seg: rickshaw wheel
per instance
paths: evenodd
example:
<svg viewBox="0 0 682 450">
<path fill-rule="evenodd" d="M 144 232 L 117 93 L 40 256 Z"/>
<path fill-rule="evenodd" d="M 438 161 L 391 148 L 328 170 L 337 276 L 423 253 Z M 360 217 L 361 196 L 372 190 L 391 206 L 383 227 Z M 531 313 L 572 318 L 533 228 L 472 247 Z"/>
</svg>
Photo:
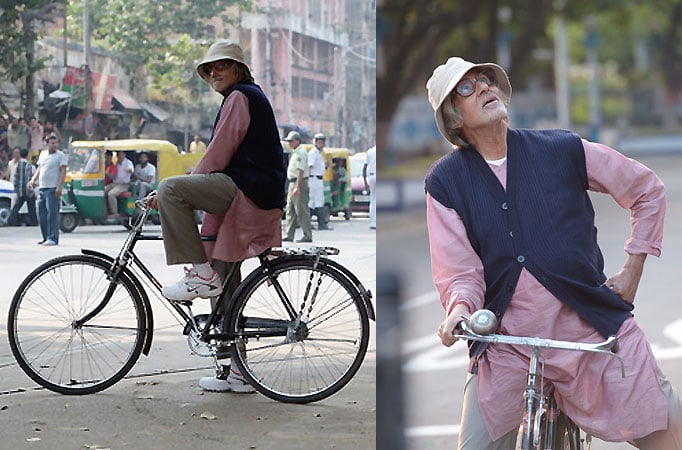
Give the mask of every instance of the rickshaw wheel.
<svg viewBox="0 0 682 450">
<path fill-rule="evenodd" d="M 79 215 L 72 213 L 68 213 L 66 214 L 60 214 L 60 230 L 65 233 L 70 233 L 78 226 L 79 222 Z"/>
</svg>

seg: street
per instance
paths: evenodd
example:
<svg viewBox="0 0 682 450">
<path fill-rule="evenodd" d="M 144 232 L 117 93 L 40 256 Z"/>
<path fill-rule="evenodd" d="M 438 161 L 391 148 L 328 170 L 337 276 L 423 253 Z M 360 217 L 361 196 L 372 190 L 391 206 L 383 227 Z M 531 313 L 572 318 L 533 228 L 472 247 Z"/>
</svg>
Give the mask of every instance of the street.
<svg viewBox="0 0 682 450">
<path fill-rule="evenodd" d="M 53 257 L 79 253 L 81 248 L 93 249 L 115 256 L 128 233 L 120 226 L 79 226 L 73 233 L 61 234 L 59 247 L 43 247 L 36 244 L 40 237 L 39 228 L 17 227 L 0 227 L 0 305 L 2 312 L 0 335 L 0 416 L 3 420 L 3 441 L 0 448 L 89 449 L 181 449 L 190 448 L 213 449 L 272 449 L 373 448 L 375 440 L 376 409 L 375 396 L 376 339 L 374 322 L 370 326 L 370 345 L 362 367 L 353 380 L 337 394 L 320 402 L 304 405 L 278 403 L 258 394 L 205 393 L 196 384 L 200 377 L 214 374 L 212 360 L 191 354 L 181 326 L 170 313 L 164 300 L 156 298 L 147 285 L 154 313 L 155 327 L 153 346 L 148 357 L 143 355 L 126 378 L 103 392 L 87 396 L 64 396 L 40 388 L 22 372 L 12 357 L 7 338 L 6 319 L 10 302 L 18 285 L 35 267 Z M 375 230 L 370 230 L 368 216 L 360 214 L 349 221 L 339 218 L 331 220 L 334 231 L 313 231 L 314 245 L 330 245 L 341 249 L 341 254 L 333 258 L 356 274 L 367 289 L 376 292 L 376 261 Z M 174 282 L 182 276 L 181 266 L 166 267 L 163 246 L 158 242 L 141 242 L 135 251 L 162 284 Z M 250 259 L 242 265 L 242 277 L 246 276 L 257 263 Z M 197 299 L 195 313 L 207 312 L 209 302 Z M 149 225 L 147 232 L 160 232 L 160 227 Z"/>
<path fill-rule="evenodd" d="M 392 271 L 399 274 L 402 288 L 400 307 L 401 318 L 402 358 L 406 441 L 410 450 L 438 449 L 454 449 L 456 445 L 467 360 L 465 344 L 459 342 L 450 348 L 442 347 L 435 331 L 444 314 L 431 280 L 428 241 L 423 206 L 402 214 L 393 213 L 379 214 L 381 230 L 377 244 L 380 250 L 378 264 L 382 271 Z M 678 283 L 682 256 L 682 156 L 659 156 L 639 159 L 656 172 L 666 185 L 668 203 L 662 257 L 648 257 L 636 299 L 634 312 L 638 322 L 645 332 L 654 350 L 659 366 L 678 390 L 682 387 L 682 305 L 679 301 L 680 289 Z M 596 212 L 599 241 L 606 262 L 605 271 L 607 276 L 620 269 L 625 257 L 623 246 L 629 234 L 629 215 L 607 196 L 598 194 L 592 196 Z M 594 439 L 592 450 L 622 450 L 634 448 L 626 444 L 607 443 Z"/>
</svg>

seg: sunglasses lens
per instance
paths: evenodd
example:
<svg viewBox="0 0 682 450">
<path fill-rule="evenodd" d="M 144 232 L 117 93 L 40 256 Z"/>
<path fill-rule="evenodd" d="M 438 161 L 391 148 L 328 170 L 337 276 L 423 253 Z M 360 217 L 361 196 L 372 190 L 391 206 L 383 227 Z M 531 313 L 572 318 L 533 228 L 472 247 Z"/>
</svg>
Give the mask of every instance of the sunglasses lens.
<svg viewBox="0 0 682 450">
<path fill-rule="evenodd" d="M 497 86 L 497 81 L 495 73 L 492 69 L 486 69 L 480 72 L 479 78 L 485 78 L 484 82 L 489 86 Z"/>
<path fill-rule="evenodd" d="M 465 79 L 457 85 L 456 90 L 458 94 L 464 97 L 468 97 L 469 96 L 474 92 L 475 88 L 474 81 L 470 79 Z"/>
</svg>

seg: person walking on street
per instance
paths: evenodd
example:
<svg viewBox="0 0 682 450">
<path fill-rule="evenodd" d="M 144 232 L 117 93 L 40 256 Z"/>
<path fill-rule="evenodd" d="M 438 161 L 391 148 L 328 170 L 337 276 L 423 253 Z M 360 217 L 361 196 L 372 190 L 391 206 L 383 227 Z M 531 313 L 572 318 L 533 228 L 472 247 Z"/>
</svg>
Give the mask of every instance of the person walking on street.
<svg viewBox="0 0 682 450">
<path fill-rule="evenodd" d="M 366 160 L 363 169 L 363 178 L 365 187 L 370 193 L 369 213 L 370 217 L 370 229 L 376 229 L 376 146 L 372 146 L 366 153 Z"/>
<path fill-rule="evenodd" d="M 317 230 L 334 230 L 328 225 L 329 219 L 328 209 L 325 207 L 324 188 L 323 178 L 326 167 L 323 155 L 323 151 L 325 144 L 325 135 L 321 133 L 317 133 L 314 137 L 314 147 L 308 153 L 309 179 L 309 207 L 311 212 L 316 215 L 318 224 Z"/>
<path fill-rule="evenodd" d="M 282 150 L 273 109 L 262 89 L 255 83 L 240 46 L 229 40 L 219 40 L 210 46 L 205 57 L 196 67 L 197 73 L 223 98 L 206 151 L 190 174 L 166 178 L 159 185 L 157 194 L 149 200 L 149 205 L 159 210 L 167 264 L 191 264 L 191 268 L 185 268 L 185 276 L 177 283 L 164 286 L 162 292 L 167 299 L 175 301 L 189 301 L 199 297 L 205 298 L 219 296 L 226 288 L 228 297 L 236 285 L 223 286 L 228 268 L 256 256 L 271 247 L 281 246 L 281 219 L 284 202 L 284 187 L 285 175 Z M 255 390 L 226 360 L 230 346 L 219 345 L 216 357 L 222 364 L 215 377 L 202 377 L 198 384 L 207 391 L 250 393 Z M 199 234 L 193 210 L 202 210 L 206 212 Z M 215 237 L 215 241 L 202 243 L 201 236 Z M 217 312 L 227 318 L 224 310 Z"/>
<path fill-rule="evenodd" d="M 291 130 L 284 140 L 287 141 L 291 150 L 287 172 L 289 183 L 288 193 L 287 197 L 285 235 L 283 241 L 293 241 L 297 224 L 302 228 L 303 236 L 295 242 L 306 243 L 312 242 L 312 231 L 309 204 L 309 199 L 308 180 L 309 176 L 308 153 L 306 149 L 301 145 L 301 138 L 299 133 Z"/>
<path fill-rule="evenodd" d="M 427 219 L 433 278 L 447 315 L 436 331 L 445 346 L 454 344 L 459 322 L 481 308 L 491 309 L 498 319 L 498 333 L 579 342 L 598 342 L 616 334 L 627 375 L 622 379 L 619 361 L 590 353 L 558 351 L 543 354 L 544 381 L 553 385 L 558 407 L 584 431 L 605 441 L 629 442 L 641 449 L 679 450 L 682 445 L 682 410 L 678 395 L 657 366 L 652 350 L 631 312 L 647 255 L 660 256 L 666 203 L 664 183 L 647 167 L 604 145 L 587 141 L 571 131 L 515 129 L 509 127 L 508 108 L 512 91 L 506 72 L 494 63 L 475 64 L 454 56 L 435 69 L 427 84 L 428 98 L 434 110 L 436 123 L 443 137 L 456 147 L 430 167 L 426 177 Z M 469 450 L 513 449 L 523 412 L 521 402 L 531 350 L 526 347 L 471 345 L 470 362 L 465 388 L 458 448 Z M 607 193 L 622 207 L 630 210 L 631 233 L 624 246 L 625 256 L 622 269 L 608 277 L 604 274 L 604 260 L 598 244 L 593 207 L 587 191 Z"/>
<path fill-rule="evenodd" d="M 56 136 L 49 136 L 47 143 L 47 150 L 43 150 L 39 156 L 36 170 L 28 183 L 28 189 L 32 191 L 37 180 L 38 181 L 39 193 L 37 205 L 38 209 L 38 218 L 42 236 L 42 240 L 38 242 L 39 245 L 50 246 L 59 245 L 59 214 L 62 189 L 68 163 L 68 158 L 62 151 L 58 150 L 59 142 Z"/>
<path fill-rule="evenodd" d="M 19 211 L 25 202 L 28 208 L 28 226 L 37 226 L 36 205 L 35 191 L 29 188 L 28 184 L 34 173 L 34 167 L 27 161 L 28 150 L 23 149 L 18 151 L 20 158 L 14 169 L 12 180 L 16 197 L 15 203 L 11 210 L 8 221 L 9 226 L 16 226 L 18 222 Z"/>
<path fill-rule="evenodd" d="M 134 172 L 134 167 L 132 162 L 127 157 L 125 151 L 118 151 L 117 154 L 116 175 L 113 181 L 105 186 L 105 194 L 108 219 L 116 219 L 120 216 L 118 212 L 118 196 L 122 193 L 127 192 L 130 186 L 131 178 Z"/>
</svg>

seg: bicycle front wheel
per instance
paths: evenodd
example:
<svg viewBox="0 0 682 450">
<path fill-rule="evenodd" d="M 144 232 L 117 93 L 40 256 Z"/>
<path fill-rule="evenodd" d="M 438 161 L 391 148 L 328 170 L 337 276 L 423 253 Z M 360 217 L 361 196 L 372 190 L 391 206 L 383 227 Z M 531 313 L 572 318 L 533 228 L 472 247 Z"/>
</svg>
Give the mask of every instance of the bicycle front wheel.
<svg viewBox="0 0 682 450">
<path fill-rule="evenodd" d="M 117 279 L 112 296 L 95 317 L 81 325 L 76 322 L 101 305 L 111 283 L 110 263 L 98 258 L 84 255 L 71 255 L 53 259 L 38 267 L 21 283 L 12 300 L 8 320 L 8 335 L 12 352 L 19 365 L 28 376 L 44 388 L 63 394 L 89 394 L 108 388 L 126 375 L 139 357 L 143 346 L 146 329 L 144 304 L 132 280 L 124 274 Z"/>
<path fill-rule="evenodd" d="M 323 257 L 317 264 L 314 257 L 282 257 L 272 263 L 272 273 L 256 272 L 248 277 L 237 294 L 230 317 L 229 329 L 240 336 L 232 349 L 232 360 L 251 384 L 261 393 L 277 401 L 292 403 L 306 403 L 321 400 L 337 392 L 351 380 L 361 365 L 369 343 L 369 320 L 365 304 L 359 291 L 344 275 L 326 263 Z"/>
<path fill-rule="evenodd" d="M 556 427 L 556 431 L 554 435 L 553 450 L 580 450 L 580 431 L 576 424 L 567 416 L 561 412 L 557 418 Z"/>
</svg>

